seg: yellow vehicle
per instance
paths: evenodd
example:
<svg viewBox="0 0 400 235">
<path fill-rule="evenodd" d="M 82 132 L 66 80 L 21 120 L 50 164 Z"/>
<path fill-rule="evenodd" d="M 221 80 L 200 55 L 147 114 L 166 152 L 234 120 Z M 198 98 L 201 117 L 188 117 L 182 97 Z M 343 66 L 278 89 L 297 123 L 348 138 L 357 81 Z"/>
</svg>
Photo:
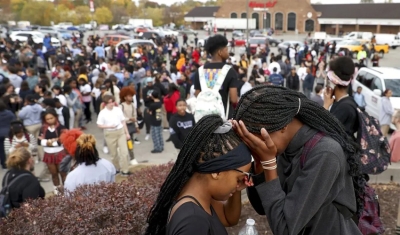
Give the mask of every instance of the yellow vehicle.
<svg viewBox="0 0 400 235">
<path fill-rule="evenodd" d="M 365 45 L 371 50 L 372 49 L 371 44 L 369 41 L 363 40 L 343 40 L 336 45 L 336 52 L 338 52 L 344 49 L 346 49 L 350 51 L 352 55 L 356 57 L 358 53 L 358 52 L 362 50 L 362 46 Z M 387 45 L 378 45 L 374 44 L 375 52 L 379 54 L 382 59 L 383 58 L 385 54 L 389 52 L 389 46 Z"/>
</svg>

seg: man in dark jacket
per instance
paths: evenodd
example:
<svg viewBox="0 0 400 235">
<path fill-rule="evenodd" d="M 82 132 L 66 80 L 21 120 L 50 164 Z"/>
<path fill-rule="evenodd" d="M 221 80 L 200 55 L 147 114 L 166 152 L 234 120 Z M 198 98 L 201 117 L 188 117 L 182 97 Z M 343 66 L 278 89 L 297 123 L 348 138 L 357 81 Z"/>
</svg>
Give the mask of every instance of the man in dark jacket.
<svg viewBox="0 0 400 235">
<path fill-rule="evenodd" d="M 6 159 L 4 149 L 4 141 L 6 137 L 8 137 L 10 129 L 11 122 L 15 120 L 17 118 L 16 117 L 11 111 L 7 109 L 7 107 L 1 99 L 0 102 L 0 121 L 1 119 L 0 126 L 0 162 L 3 169 L 7 169 L 5 161 Z"/>
<path fill-rule="evenodd" d="M 307 98 L 311 98 L 311 93 L 314 85 L 314 81 L 315 79 L 311 72 L 311 70 L 308 66 L 307 69 L 307 74 L 304 80 L 303 85 L 303 92 L 306 96 Z"/>
<path fill-rule="evenodd" d="M 288 88 L 297 91 L 299 91 L 300 85 L 300 81 L 299 77 L 296 72 L 296 67 L 292 67 L 291 70 L 291 71 L 287 79 L 286 86 Z"/>
</svg>

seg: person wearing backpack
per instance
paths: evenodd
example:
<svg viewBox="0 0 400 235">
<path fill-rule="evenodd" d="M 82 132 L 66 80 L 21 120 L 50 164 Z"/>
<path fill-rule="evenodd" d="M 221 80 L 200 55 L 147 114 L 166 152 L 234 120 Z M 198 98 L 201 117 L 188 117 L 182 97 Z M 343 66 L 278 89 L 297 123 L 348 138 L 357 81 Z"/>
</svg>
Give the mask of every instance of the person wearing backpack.
<svg viewBox="0 0 400 235">
<path fill-rule="evenodd" d="M 251 151 L 254 160 L 254 164 L 251 171 L 254 187 L 247 187 L 248 198 L 258 214 L 265 214 L 273 234 L 278 235 L 294 234 L 299 235 L 361 235 L 356 223 L 352 220 L 353 214 L 360 215 L 363 210 L 364 178 L 359 172 L 359 155 L 357 151 L 358 145 L 348 136 L 340 122 L 322 107 L 299 92 L 283 87 L 261 85 L 255 87 L 242 96 L 235 111 L 233 125 L 234 129 Z M 240 208 L 241 202 L 236 205 Z"/>
<path fill-rule="evenodd" d="M 238 75 L 234 69 L 230 66 L 225 64 L 225 62 L 229 57 L 228 44 L 228 40 L 221 35 L 216 35 L 208 38 L 205 49 L 212 57 L 211 62 L 207 63 L 199 68 L 195 75 L 194 87 L 197 100 L 195 115 L 196 122 L 202 117 L 208 114 L 213 114 L 218 113 L 226 119 L 232 118 L 234 108 L 238 101 L 238 95 L 236 83 L 238 79 Z"/>
<path fill-rule="evenodd" d="M 4 143 L 4 148 L 6 155 L 6 156 L 13 152 L 15 149 L 22 148 L 26 148 L 31 154 L 37 147 L 36 140 L 32 134 L 28 132 L 20 121 L 15 121 L 11 123 L 11 127 L 10 129 L 9 136 L 5 138 Z"/>
<path fill-rule="evenodd" d="M 31 172 L 34 168 L 35 163 L 33 158 L 31 154 L 27 149 L 23 148 L 18 148 L 10 154 L 7 160 L 7 166 L 9 169 L 5 175 L 2 181 L 2 189 L 0 193 L 0 217 L 6 216 L 8 211 L 14 208 L 18 208 L 29 199 L 44 198 L 45 194 L 44 190 L 41 186 L 38 180 Z"/>
<path fill-rule="evenodd" d="M 326 88 L 324 94 L 324 108 L 326 109 L 342 123 L 345 129 L 346 133 L 350 136 L 355 140 L 355 134 L 358 130 L 359 124 L 358 116 L 356 108 L 357 106 L 353 98 L 349 96 L 348 91 L 348 86 L 351 85 L 351 80 L 353 76 L 355 70 L 355 66 L 352 58 L 348 57 L 338 57 L 335 59 L 330 61 L 329 66 L 329 70 L 327 73 Z"/>
</svg>

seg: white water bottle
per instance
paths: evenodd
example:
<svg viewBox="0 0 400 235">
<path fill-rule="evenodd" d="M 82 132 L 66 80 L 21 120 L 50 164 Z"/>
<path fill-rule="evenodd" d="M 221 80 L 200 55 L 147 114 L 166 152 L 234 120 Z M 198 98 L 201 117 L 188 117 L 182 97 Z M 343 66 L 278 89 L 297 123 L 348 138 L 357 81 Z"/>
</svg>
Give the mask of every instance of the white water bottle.
<svg viewBox="0 0 400 235">
<path fill-rule="evenodd" d="M 258 233 L 255 227 L 255 221 L 252 219 L 247 219 L 246 224 L 239 232 L 239 235 L 258 235 Z"/>
</svg>

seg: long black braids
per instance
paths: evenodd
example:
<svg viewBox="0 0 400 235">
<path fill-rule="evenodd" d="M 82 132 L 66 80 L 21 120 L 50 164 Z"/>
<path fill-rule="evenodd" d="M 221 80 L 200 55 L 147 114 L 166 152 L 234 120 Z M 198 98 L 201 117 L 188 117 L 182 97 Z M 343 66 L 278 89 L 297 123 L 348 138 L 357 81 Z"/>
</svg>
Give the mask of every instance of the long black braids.
<svg viewBox="0 0 400 235">
<path fill-rule="evenodd" d="M 148 225 L 145 235 L 155 235 L 166 234 L 166 226 L 168 222 L 168 217 L 169 211 L 180 192 L 184 186 L 195 172 L 195 164 L 198 162 L 202 162 L 210 160 L 224 154 L 238 146 L 242 142 L 233 130 L 232 130 L 224 134 L 215 134 L 213 133 L 217 128 L 223 124 L 223 120 L 217 115 L 209 115 L 202 118 L 193 128 L 185 140 L 183 146 L 171 171 L 161 187 L 159 194 L 155 203 L 150 211 L 147 221 Z"/>
<path fill-rule="evenodd" d="M 314 129 L 323 132 L 328 135 L 340 144 L 347 158 L 347 162 L 351 168 L 348 173 L 352 176 L 357 204 L 357 213 L 359 216 L 363 209 L 365 186 L 365 181 L 360 169 L 360 158 L 358 150 L 360 148 L 346 132 L 341 122 L 324 108 L 308 98 L 302 93 L 278 86 L 261 85 L 256 87 L 242 95 L 234 115 L 234 119 L 243 121 L 250 132 L 255 133 L 260 133 L 262 127 L 271 133 L 280 130 L 290 123 L 294 117 Z"/>
</svg>

